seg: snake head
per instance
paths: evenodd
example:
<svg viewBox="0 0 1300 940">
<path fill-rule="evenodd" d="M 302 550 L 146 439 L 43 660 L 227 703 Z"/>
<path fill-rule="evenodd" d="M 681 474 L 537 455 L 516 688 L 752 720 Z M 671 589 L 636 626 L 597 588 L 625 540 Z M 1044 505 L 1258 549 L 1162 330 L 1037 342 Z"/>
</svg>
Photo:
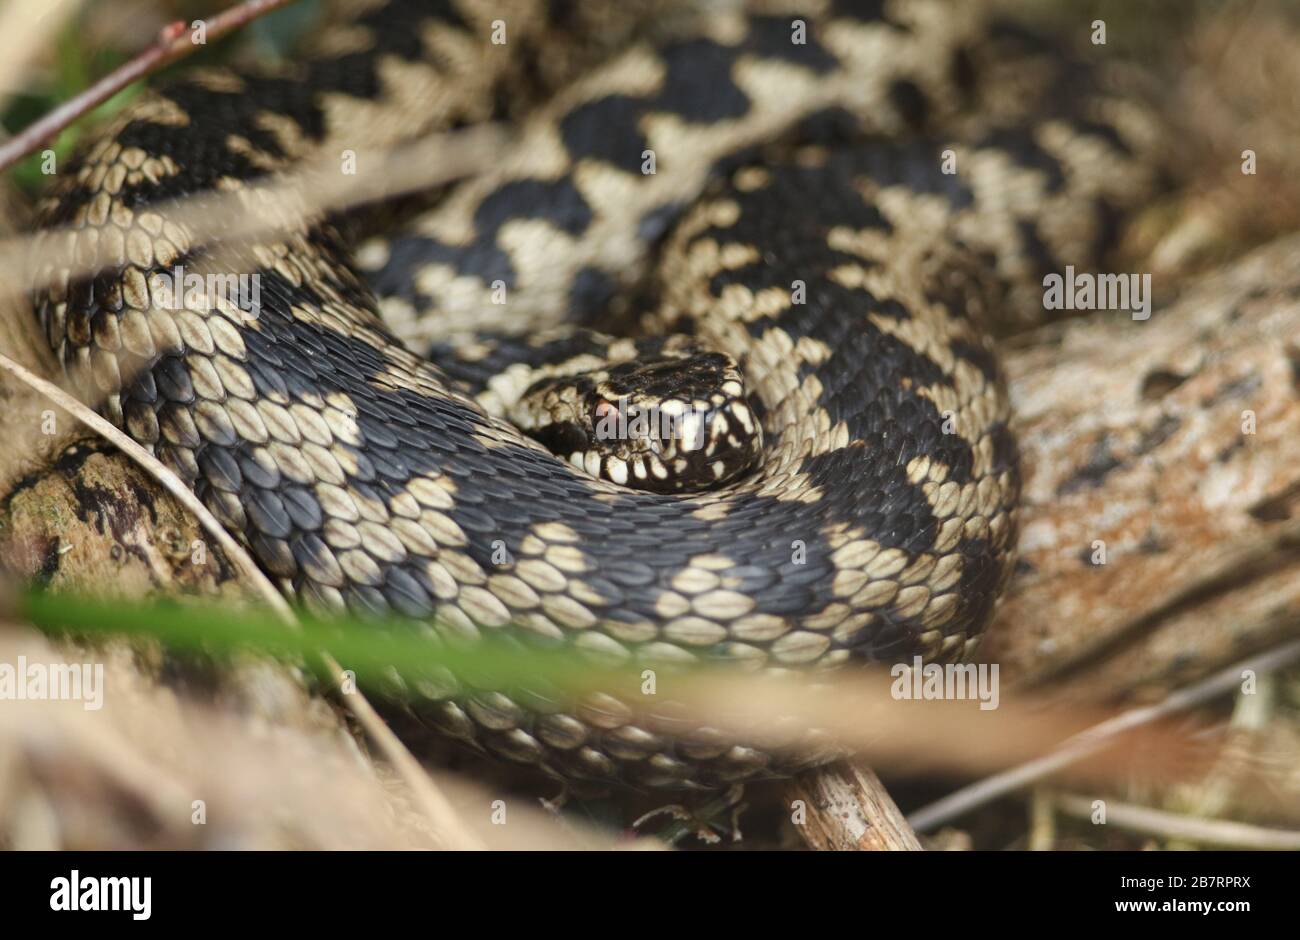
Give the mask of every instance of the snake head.
<svg viewBox="0 0 1300 940">
<path fill-rule="evenodd" d="M 762 450 L 762 430 L 746 398 L 743 380 L 736 362 L 724 354 L 679 348 L 633 359 L 602 369 L 539 381 L 526 391 L 511 415 L 515 423 L 562 458 L 589 474 L 623 486 L 658 492 L 682 492 L 708 488 L 728 482 L 753 466 Z"/>
</svg>

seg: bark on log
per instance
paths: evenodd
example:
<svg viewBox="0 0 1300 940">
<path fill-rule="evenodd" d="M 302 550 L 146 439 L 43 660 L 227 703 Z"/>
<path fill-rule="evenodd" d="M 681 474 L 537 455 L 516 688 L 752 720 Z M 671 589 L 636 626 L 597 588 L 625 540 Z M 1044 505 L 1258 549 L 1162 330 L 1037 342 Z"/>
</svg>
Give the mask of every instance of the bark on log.
<svg viewBox="0 0 1300 940">
<path fill-rule="evenodd" d="M 1064 324 L 1037 333 L 1006 358 L 1025 471 L 1019 568 L 990 630 L 980 658 L 1001 664 L 1002 681 L 1106 698 L 1122 694 L 1149 697 L 1295 634 L 1300 620 L 1300 238 L 1292 236 L 1264 248 L 1189 287 L 1177 301 L 1140 322 L 1108 316 Z"/>
<path fill-rule="evenodd" d="M 843 761 L 801 775 L 785 787 L 786 800 L 793 808 L 805 810 L 806 816 L 799 824 L 799 832 L 811 849 L 826 851 L 920 851 L 922 847 L 917 837 L 879 779 L 870 768 L 859 762 Z"/>
<path fill-rule="evenodd" d="M 1005 356 L 1026 478 L 1021 517 L 1020 564 L 980 653 L 1009 685 L 1095 699 L 1149 698 L 1300 632 L 1300 238 L 1290 237 L 1258 251 L 1188 288 L 1178 301 L 1140 322 L 1105 316 L 1055 325 L 1026 336 Z M 875 775 L 838 766 L 812 773 L 786 789 L 789 799 L 833 792 L 834 798 L 808 801 L 810 820 L 799 832 L 813 849 L 895 847 L 875 835 L 894 832 L 896 810 Z"/>
</svg>

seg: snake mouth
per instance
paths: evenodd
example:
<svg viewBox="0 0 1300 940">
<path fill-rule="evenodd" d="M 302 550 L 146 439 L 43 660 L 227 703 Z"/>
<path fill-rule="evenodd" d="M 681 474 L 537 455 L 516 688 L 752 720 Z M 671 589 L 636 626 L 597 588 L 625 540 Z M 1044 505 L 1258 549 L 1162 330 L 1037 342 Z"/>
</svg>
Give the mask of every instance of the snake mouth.
<svg viewBox="0 0 1300 940">
<path fill-rule="evenodd" d="M 581 472 L 621 486 L 665 494 L 710 489 L 731 481 L 757 463 L 762 447 L 762 432 L 744 394 L 738 371 L 729 358 L 713 353 L 620 364 L 612 369 L 570 377 L 549 378 L 529 388 L 512 414 L 520 428 Z"/>
<path fill-rule="evenodd" d="M 587 474 L 623 486 L 665 493 L 701 490 L 725 484 L 753 466 L 761 450 L 761 432 L 746 401 L 725 399 L 710 403 L 673 400 L 652 406 L 629 404 L 625 398 L 615 403 L 598 396 L 587 421 L 566 421 L 553 425 L 538 437 L 556 454 Z"/>
</svg>

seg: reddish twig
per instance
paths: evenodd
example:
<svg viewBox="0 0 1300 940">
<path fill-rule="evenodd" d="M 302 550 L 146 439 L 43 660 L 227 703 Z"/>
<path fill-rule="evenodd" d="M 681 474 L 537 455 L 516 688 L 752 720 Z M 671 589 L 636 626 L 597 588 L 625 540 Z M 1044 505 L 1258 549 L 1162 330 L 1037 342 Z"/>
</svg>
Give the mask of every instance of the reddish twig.
<svg viewBox="0 0 1300 940">
<path fill-rule="evenodd" d="M 156 71 L 163 66 L 191 54 L 201 44 L 194 42 L 195 31 L 180 21 L 175 21 L 162 29 L 153 44 L 76 96 L 53 109 L 0 147 L 0 171 L 6 170 L 40 146 L 56 136 L 70 124 L 132 83 Z M 268 12 L 288 4 L 293 0 L 244 0 L 246 1 L 202 22 L 205 39 L 217 39 L 243 26 Z"/>
</svg>

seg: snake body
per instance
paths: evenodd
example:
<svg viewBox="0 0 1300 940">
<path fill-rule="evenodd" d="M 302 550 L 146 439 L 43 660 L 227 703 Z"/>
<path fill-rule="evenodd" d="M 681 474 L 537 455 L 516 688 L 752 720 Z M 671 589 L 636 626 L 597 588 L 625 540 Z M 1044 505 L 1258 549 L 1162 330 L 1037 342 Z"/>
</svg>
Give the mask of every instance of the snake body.
<svg viewBox="0 0 1300 940">
<path fill-rule="evenodd" d="M 50 245 L 107 249 L 114 263 L 88 276 L 38 256 L 37 310 L 52 345 L 89 398 L 182 477 L 287 593 L 313 606 L 411 618 L 435 641 L 513 630 L 540 643 L 637 663 L 740 662 L 753 668 L 830 670 L 856 662 L 956 661 L 971 655 L 1012 568 L 1019 481 L 1011 417 L 990 331 L 1026 321 L 1042 271 L 1094 263 L 1122 207 L 1140 201 L 1154 186 L 1143 122 L 1093 80 L 1013 28 L 991 25 L 968 4 L 799 2 L 700 12 L 649 38 L 607 49 L 618 17 L 551 4 L 364 2 L 318 42 L 307 65 L 290 73 L 191 72 L 145 97 L 84 153 L 42 207 Z M 646 342 L 571 329 L 599 325 L 634 286 L 624 314 L 661 346 L 681 341 L 735 363 L 763 443 L 755 464 L 712 490 L 640 492 L 572 467 L 504 419 L 537 381 L 636 359 Z M 213 190 L 237 191 L 322 152 L 403 139 L 496 117 L 519 122 L 519 144 L 416 221 L 359 251 L 328 221 L 214 252 L 157 211 L 165 199 Z M 600 693 L 573 704 L 471 688 L 452 679 L 421 692 L 423 710 L 448 734 L 565 779 L 677 788 L 713 787 L 799 769 L 826 756 L 805 748 L 775 754 L 678 716 L 634 721 L 625 696 Z M 194 270 L 248 270 L 260 276 L 260 304 L 162 305 L 157 278 L 179 262 Z"/>
</svg>

